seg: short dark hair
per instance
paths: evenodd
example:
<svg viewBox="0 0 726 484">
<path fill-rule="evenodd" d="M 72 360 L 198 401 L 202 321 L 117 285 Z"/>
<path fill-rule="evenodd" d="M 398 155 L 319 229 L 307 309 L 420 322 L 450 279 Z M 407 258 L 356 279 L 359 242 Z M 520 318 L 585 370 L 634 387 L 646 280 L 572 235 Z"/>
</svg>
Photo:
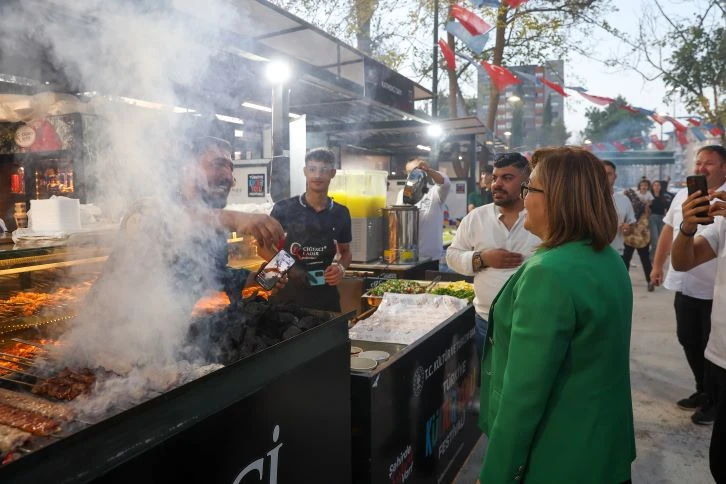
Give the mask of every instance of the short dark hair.
<svg viewBox="0 0 726 484">
<path fill-rule="evenodd" d="M 496 156 L 493 164 L 495 168 L 503 168 L 509 166 L 513 166 L 528 175 L 531 171 L 529 161 L 521 154 L 517 152 L 510 152 L 508 153 L 501 153 Z"/>
<path fill-rule="evenodd" d="M 226 150 L 232 153 L 232 147 L 231 143 L 224 139 L 211 136 L 203 136 L 193 140 L 191 146 L 192 152 L 195 156 L 199 156 L 211 148 L 215 147 Z"/>
<path fill-rule="evenodd" d="M 327 148 L 316 148 L 307 152 L 305 159 L 306 166 L 310 161 L 314 161 L 321 162 L 325 164 L 329 165 L 334 168 L 335 166 L 336 159 L 335 155 L 333 151 Z"/>
<path fill-rule="evenodd" d="M 651 184 L 650 180 L 644 177 L 638 182 L 638 188 L 640 188 L 640 185 L 644 183 L 647 185 L 647 190 L 650 190 L 651 188 Z"/>
<path fill-rule="evenodd" d="M 697 151 L 697 155 L 704 151 L 715 153 L 721 158 L 721 163 L 726 163 L 726 150 L 723 146 L 719 145 L 707 145 L 702 147 Z"/>
<path fill-rule="evenodd" d="M 612 167 L 615 172 L 617 171 L 616 165 L 611 161 L 609 160 L 601 160 L 603 164 L 608 166 Z"/>
</svg>

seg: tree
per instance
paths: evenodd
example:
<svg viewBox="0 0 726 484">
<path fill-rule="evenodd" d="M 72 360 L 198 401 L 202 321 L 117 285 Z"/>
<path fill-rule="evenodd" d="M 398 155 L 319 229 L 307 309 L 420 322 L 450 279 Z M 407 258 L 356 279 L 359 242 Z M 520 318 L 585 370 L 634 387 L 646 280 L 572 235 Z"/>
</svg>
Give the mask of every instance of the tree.
<svg viewBox="0 0 726 484">
<path fill-rule="evenodd" d="M 521 101 L 516 102 L 512 108 L 511 135 L 509 142 L 510 146 L 517 147 L 524 145 L 525 134 L 524 115 L 524 108 L 525 98 L 523 89 L 521 85 L 517 85 L 515 88 L 515 94 Z"/>
<path fill-rule="evenodd" d="M 669 98 L 680 98 L 693 113 L 703 116 L 708 122 L 718 125 L 723 131 L 726 124 L 726 30 L 723 26 L 726 19 L 726 8 L 721 0 L 710 0 L 703 2 L 703 11 L 692 18 L 678 18 L 668 13 L 660 0 L 655 0 L 653 9 L 643 11 L 637 37 L 633 38 L 611 26 L 605 25 L 607 30 L 625 42 L 631 48 L 631 55 L 621 59 L 608 59 L 608 64 L 625 66 L 641 74 L 644 79 L 650 81 L 661 78 L 670 90 Z M 726 137 L 722 136 L 722 142 L 726 142 Z"/>
<path fill-rule="evenodd" d="M 618 96 L 615 102 L 608 105 L 605 109 L 593 108 L 588 109 L 585 114 L 588 120 L 588 124 L 582 132 L 582 136 L 594 142 L 614 141 L 634 137 L 645 137 L 652 127 L 653 123 L 648 117 L 642 114 L 635 114 L 617 107 L 620 104 L 626 104 L 625 100 L 622 96 Z"/>
</svg>

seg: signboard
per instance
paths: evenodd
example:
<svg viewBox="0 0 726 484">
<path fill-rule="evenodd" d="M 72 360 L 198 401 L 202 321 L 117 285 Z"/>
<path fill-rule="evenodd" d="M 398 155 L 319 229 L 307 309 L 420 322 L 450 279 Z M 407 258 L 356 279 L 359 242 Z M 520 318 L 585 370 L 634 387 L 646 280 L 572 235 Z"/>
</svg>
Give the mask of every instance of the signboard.
<svg viewBox="0 0 726 484">
<path fill-rule="evenodd" d="M 364 61 L 364 72 L 365 78 L 364 93 L 365 97 L 369 98 L 408 113 L 413 113 L 414 109 L 414 83 L 410 80 L 385 66 L 371 59 L 366 58 Z"/>
<path fill-rule="evenodd" d="M 264 174 L 248 174 L 247 179 L 247 197 L 260 197 L 264 198 L 266 193 L 265 184 L 266 175 Z"/>
</svg>

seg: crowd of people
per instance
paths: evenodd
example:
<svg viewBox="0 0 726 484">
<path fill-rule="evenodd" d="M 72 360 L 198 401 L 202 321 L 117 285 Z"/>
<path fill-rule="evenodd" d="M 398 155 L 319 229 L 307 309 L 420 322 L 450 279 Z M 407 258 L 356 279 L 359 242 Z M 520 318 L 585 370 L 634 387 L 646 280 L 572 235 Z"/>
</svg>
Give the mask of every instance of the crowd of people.
<svg viewBox="0 0 726 484">
<path fill-rule="evenodd" d="M 674 403 L 692 413 L 693 424 L 714 425 L 710 447 L 710 467 L 716 482 L 726 482 L 726 367 L 726 201 L 726 149 L 713 144 L 699 149 L 694 172 L 707 177 L 709 193 L 688 194 L 686 187 L 672 197 L 667 192 L 667 180 L 641 180 L 637 188 L 615 191 L 616 165 L 580 148 L 568 147 L 539 149 L 528 161 L 517 152 L 497 155 L 489 187 L 493 202 L 473 207 L 462 220 L 446 256 L 448 266 L 457 272 L 474 277 L 477 348 L 482 357 L 479 423 L 489 440 L 480 475 L 480 482 L 629 482 L 635 449 L 629 366 L 633 295 L 628 271 L 633 252 L 639 253 L 649 291 L 662 284 L 675 292 L 676 332 L 694 376 L 696 392 Z M 670 253 L 673 262 L 664 281 L 663 267 Z"/>
</svg>

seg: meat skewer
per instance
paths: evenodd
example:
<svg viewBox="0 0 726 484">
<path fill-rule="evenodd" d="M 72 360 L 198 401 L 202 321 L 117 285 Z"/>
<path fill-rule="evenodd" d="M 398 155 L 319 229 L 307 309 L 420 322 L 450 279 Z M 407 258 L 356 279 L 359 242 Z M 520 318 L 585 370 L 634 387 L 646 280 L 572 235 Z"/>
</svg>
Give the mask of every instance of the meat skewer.
<svg viewBox="0 0 726 484">
<path fill-rule="evenodd" d="M 15 380 L 7 377 L 0 376 L 0 380 L 6 381 L 17 384 L 26 385 L 31 387 L 35 386 L 33 384 L 23 381 L 19 380 Z"/>
<path fill-rule="evenodd" d="M 96 378 L 92 371 L 88 369 L 83 369 L 76 371 L 66 368 L 58 374 L 45 380 L 37 382 L 31 391 L 36 394 L 47 395 L 60 400 L 72 400 L 84 393 L 88 393 L 95 382 Z"/>
<path fill-rule="evenodd" d="M 63 404 L 53 402 L 22 393 L 0 388 L 0 403 L 1 403 L 27 411 L 36 413 L 48 418 L 63 420 L 67 421 L 73 419 L 73 412 Z"/>
<path fill-rule="evenodd" d="M 0 454 L 6 454 L 17 449 L 31 438 L 33 434 L 5 425 L 0 425 Z"/>
<path fill-rule="evenodd" d="M 39 343 L 36 343 L 18 338 L 10 338 L 11 340 L 12 341 L 26 345 L 35 347 L 45 351 L 47 351 L 47 346 Z"/>
<path fill-rule="evenodd" d="M 27 364 L 33 364 L 35 360 L 27 358 L 2 352 L 0 352 L 0 356 L 8 357 L 22 361 L 27 362 Z"/>
<path fill-rule="evenodd" d="M 7 374 L 11 374 L 13 373 L 22 375 L 36 379 L 39 379 L 39 377 L 33 374 L 22 371 L 8 367 L 0 365 L 0 371 L 3 371 Z"/>
<path fill-rule="evenodd" d="M 23 366 L 32 367 L 33 365 L 32 363 L 21 361 L 16 361 L 17 357 L 10 358 L 5 356 L 4 357 L 2 353 L 0 353 L 0 361 L 5 362 L 11 363 L 19 366 Z"/>
<path fill-rule="evenodd" d="M 60 429 L 58 423 L 53 420 L 38 414 L 19 409 L 6 404 L 0 403 L 0 424 L 17 428 L 35 435 L 43 436 L 47 436 Z"/>
</svg>

